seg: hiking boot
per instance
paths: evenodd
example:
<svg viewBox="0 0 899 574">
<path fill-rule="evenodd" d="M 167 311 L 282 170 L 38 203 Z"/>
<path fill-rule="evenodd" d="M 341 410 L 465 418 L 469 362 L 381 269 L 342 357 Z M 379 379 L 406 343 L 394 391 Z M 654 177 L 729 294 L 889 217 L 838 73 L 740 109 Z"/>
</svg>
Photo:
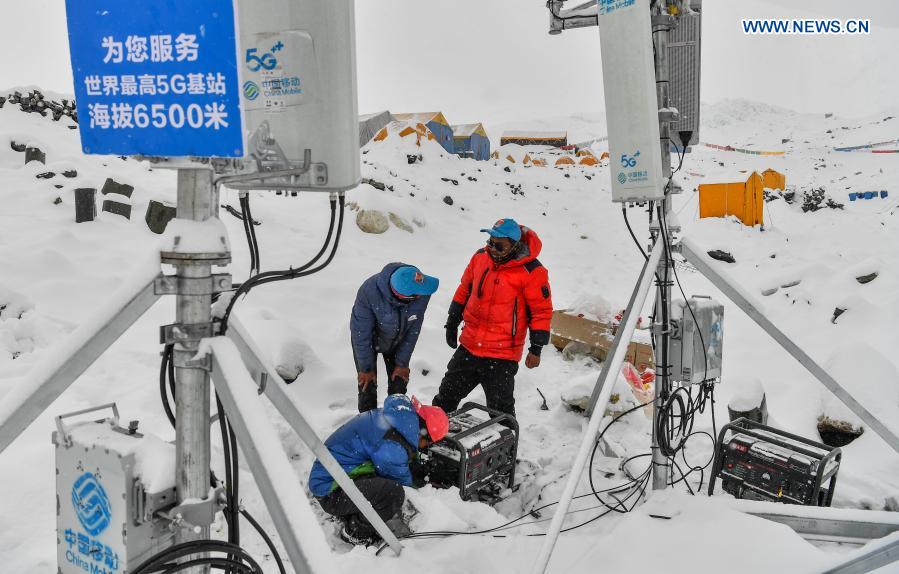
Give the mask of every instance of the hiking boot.
<svg viewBox="0 0 899 574">
<path fill-rule="evenodd" d="M 386 524 L 397 538 L 404 538 L 409 536 L 413 532 L 401 514 L 398 514 L 386 521 Z"/>
<path fill-rule="evenodd" d="M 376 530 L 363 518 L 357 515 L 351 515 L 344 520 L 343 526 L 338 535 L 344 541 L 356 545 L 372 546 L 379 545 L 382 541 Z"/>
</svg>

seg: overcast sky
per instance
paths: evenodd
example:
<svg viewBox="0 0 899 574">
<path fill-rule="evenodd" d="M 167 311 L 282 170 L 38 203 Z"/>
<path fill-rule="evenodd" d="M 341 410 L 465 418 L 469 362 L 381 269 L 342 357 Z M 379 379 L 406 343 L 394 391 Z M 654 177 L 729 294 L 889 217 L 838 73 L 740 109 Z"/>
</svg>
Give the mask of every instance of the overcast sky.
<svg viewBox="0 0 899 574">
<path fill-rule="evenodd" d="M 495 122 L 602 111 L 599 38 L 596 28 L 567 31 L 557 36 L 548 36 L 548 18 L 544 0 L 357 0 L 356 15 L 360 112 L 443 110 L 453 124 L 480 121 Z M 746 98 L 804 111 L 859 115 L 899 108 L 899 49 L 899 3 L 894 0 L 704 0 L 703 7 L 702 101 L 713 102 L 726 98 Z M 30 84 L 61 92 L 72 92 L 63 0 L 0 0 L 0 88 Z M 740 18 L 871 18 L 870 36 L 745 36 L 740 29 Z"/>
</svg>

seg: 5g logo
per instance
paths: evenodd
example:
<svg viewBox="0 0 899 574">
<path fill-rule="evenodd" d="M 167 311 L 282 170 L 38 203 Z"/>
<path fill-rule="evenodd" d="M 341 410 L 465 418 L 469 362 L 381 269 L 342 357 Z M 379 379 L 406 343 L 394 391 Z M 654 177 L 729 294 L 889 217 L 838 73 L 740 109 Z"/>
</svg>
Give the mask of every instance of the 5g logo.
<svg viewBox="0 0 899 574">
<path fill-rule="evenodd" d="M 256 72 L 261 69 L 266 70 L 273 70 L 277 65 L 277 60 L 273 54 L 269 52 L 266 53 L 261 56 L 257 55 L 258 48 L 246 49 L 246 61 L 248 69 L 252 72 Z"/>
<path fill-rule="evenodd" d="M 622 167 L 627 168 L 634 168 L 637 164 L 637 159 L 640 155 L 640 151 L 636 151 L 631 157 L 626 154 L 622 154 L 620 161 Z"/>
</svg>

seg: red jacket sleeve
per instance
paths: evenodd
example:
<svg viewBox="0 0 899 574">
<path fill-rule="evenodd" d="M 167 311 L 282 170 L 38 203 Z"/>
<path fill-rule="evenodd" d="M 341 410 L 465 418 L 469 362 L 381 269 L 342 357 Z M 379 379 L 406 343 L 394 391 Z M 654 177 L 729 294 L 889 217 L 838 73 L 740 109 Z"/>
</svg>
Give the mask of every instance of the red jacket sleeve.
<svg viewBox="0 0 899 574">
<path fill-rule="evenodd" d="M 524 296 L 529 312 L 530 345 L 542 346 L 549 343 L 549 334 L 553 307 L 547 269 L 541 265 L 530 273 L 529 280 L 524 290 Z"/>
</svg>

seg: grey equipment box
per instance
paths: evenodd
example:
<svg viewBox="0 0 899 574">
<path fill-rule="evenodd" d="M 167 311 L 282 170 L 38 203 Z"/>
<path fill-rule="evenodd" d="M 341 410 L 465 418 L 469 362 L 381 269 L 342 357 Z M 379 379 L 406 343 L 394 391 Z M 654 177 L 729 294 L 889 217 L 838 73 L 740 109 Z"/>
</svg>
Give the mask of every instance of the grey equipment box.
<svg viewBox="0 0 899 574">
<path fill-rule="evenodd" d="M 144 436 L 136 432 L 136 423 L 129 428 L 120 428 L 117 408 L 113 403 L 56 417 L 57 430 L 52 434 L 56 449 L 57 544 L 59 574 L 126 574 L 152 556 L 173 544 L 174 533 L 169 527 L 169 521 L 157 519 L 157 513 L 173 506 L 175 502 L 174 478 L 175 447 L 154 436 Z M 114 417 L 65 425 L 63 419 L 110 408 Z"/>
<path fill-rule="evenodd" d="M 671 338 L 670 349 L 673 379 L 684 384 L 696 384 L 721 376 L 723 344 L 723 305 L 708 297 L 694 296 L 688 301 L 692 314 L 683 300 L 676 300 L 672 306 L 672 321 L 675 326 L 674 333 Z M 705 346 L 705 354 L 703 350 L 703 342 Z"/>
</svg>

